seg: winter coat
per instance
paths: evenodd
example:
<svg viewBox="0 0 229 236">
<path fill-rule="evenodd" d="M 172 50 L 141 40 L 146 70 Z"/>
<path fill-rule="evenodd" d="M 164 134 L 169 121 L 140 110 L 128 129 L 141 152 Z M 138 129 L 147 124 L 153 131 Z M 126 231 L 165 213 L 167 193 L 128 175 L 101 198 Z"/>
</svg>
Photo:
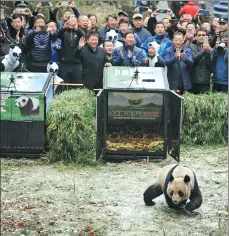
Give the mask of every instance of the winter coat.
<svg viewBox="0 0 229 236">
<path fill-rule="evenodd" d="M 77 58 L 81 57 L 82 67 L 82 73 L 83 83 L 85 87 L 91 90 L 95 88 L 102 88 L 103 86 L 103 72 L 104 66 L 107 60 L 106 58 L 106 54 L 104 49 L 100 47 L 97 47 L 95 51 L 86 44 L 83 48 L 79 49 L 77 48 L 74 53 L 75 57 Z"/>
<path fill-rule="evenodd" d="M 190 73 L 190 69 L 193 64 L 193 60 L 192 53 L 191 49 L 183 45 L 181 49 L 182 50 L 186 53 L 186 59 L 184 60 L 179 60 L 175 55 L 175 51 L 176 51 L 174 46 L 171 47 L 166 49 L 164 55 L 164 62 L 167 67 L 167 75 L 169 83 L 170 89 L 173 90 L 177 90 L 178 86 L 178 79 L 181 73 L 182 77 L 185 91 L 186 90 L 191 89 L 192 86 Z"/>
<path fill-rule="evenodd" d="M 144 66 L 144 59 L 145 57 L 142 49 L 138 48 L 135 46 L 124 46 L 122 47 L 116 48 L 113 53 L 112 58 L 112 65 L 117 66 L 134 66 L 134 63 L 138 66 Z M 129 49 L 132 53 L 132 57 L 130 58 L 128 58 L 128 51 Z M 120 50 L 122 50 L 123 54 L 123 58 L 120 57 Z M 134 58 L 135 56 L 136 60 L 134 61 Z"/>
<path fill-rule="evenodd" d="M 172 41 L 168 39 L 165 35 L 166 35 L 168 34 L 164 34 L 162 35 L 156 35 L 151 37 L 147 39 L 142 43 L 140 48 L 144 49 L 147 53 L 148 49 L 148 46 L 150 42 L 158 42 L 156 43 L 160 44 L 160 48 L 158 53 L 163 59 L 163 54 L 165 50 L 166 49 L 172 46 L 173 45 Z"/>
<path fill-rule="evenodd" d="M 142 42 L 143 42 L 147 39 L 152 36 L 150 32 L 146 29 L 144 27 L 138 28 L 133 27 L 132 30 L 132 31 L 138 35 L 141 41 Z"/>
<path fill-rule="evenodd" d="M 179 14 L 180 16 L 184 14 L 191 14 L 192 17 L 194 17 L 198 11 L 199 9 L 196 4 L 195 2 L 190 1 L 187 3 L 180 9 Z"/>
<path fill-rule="evenodd" d="M 134 44 L 136 47 L 140 47 L 142 42 L 141 41 L 139 37 L 135 32 L 134 34 L 135 40 Z M 124 46 L 124 44 L 125 42 L 123 34 L 120 32 L 119 31 L 117 41 L 121 42 Z"/>
<path fill-rule="evenodd" d="M 228 85 L 228 49 L 225 50 L 221 49 L 221 50 L 214 48 L 212 52 L 212 56 L 213 72 L 213 79 L 214 83 L 222 84 L 224 85 Z"/>
<path fill-rule="evenodd" d="M 80 38 L 83 37 L 83 34 L 81 30 L 69 29 L 67 29 L 61 28 L 58 33 L 57 36 L 60 40 L 61 38 L 61 48 L 60 53 L 61 63 L 74 64 L 80 64 L 81 62 L 80 58 L 76 58 L 74 55 L 74 50 L 77 48 Z"/>
<path fill-rule="evenodd" d="M 101 41 L 107 40 L 106 39 L 106 33 L 109 28 L 107 27 L 109 26 L 105 26 L 105 27 L 100 28 L 98 31 L 99 36 Z"/>
<path fill-rule="evenodd" d="M 210 79 L 212 68 L 212 63 L 210 51 L 209 53 L 202 52 L 202 45 L 198 44 L 191 44 L 190 48 L 191 48 L 193 56 L 194 63 L 192 68 L 191 73 L 192 82 L 200 84 L 210 83 Z"/>
<path fill-rule="evenodd" d="M 56 34 L 44 33 L 37 32 L 33 30 L 29 32 L 28 33 L 26 41 L 26 51 L 28 51 L 29 55 L 28 59 L 28 63 L 33 64 L 39 66 L 44 66 L 48 64 L 50 62 L 52 54 L 51 49 L 51 40 L 56 40 Z"/>
</svg>

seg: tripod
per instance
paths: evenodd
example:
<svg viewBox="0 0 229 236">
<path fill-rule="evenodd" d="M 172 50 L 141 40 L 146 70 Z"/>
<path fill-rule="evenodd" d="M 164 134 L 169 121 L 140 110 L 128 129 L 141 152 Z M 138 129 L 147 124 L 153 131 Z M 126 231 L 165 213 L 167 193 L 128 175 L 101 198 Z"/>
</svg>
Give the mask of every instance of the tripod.
<svg viewBox="0 0 229 236">
<path fill-rule="evenodd" d="M 137 81 L 139 77 L 139 73 L 140 73 L 138 70 L 139 65 L 136 63 L 136 58 L 134 55 L 133 60 L 133 61 L 131 65 L 132 66 L 135 68 L 134 74 L 133 74 L 131 82 L 129 86 L 129 89 L 132 84 L 135 79 Z"/>
<path fill-rule="evenodd" d="M 13 84 L 13 89 L 14 87 L 15 91 L 17 91 L 15 83 L 15 79 L 13 75 L 11 75 L 10 79 L 9 77 L 10 81 L 10 82 L 8 86 L 7 92 L 9 92 L 9 89 L 11 94 L 12 95 L 13 94 L 13 90 L 10 90 L 10 88 L 12 88 L 11 84 L 12 86 Z"/>
</svg>

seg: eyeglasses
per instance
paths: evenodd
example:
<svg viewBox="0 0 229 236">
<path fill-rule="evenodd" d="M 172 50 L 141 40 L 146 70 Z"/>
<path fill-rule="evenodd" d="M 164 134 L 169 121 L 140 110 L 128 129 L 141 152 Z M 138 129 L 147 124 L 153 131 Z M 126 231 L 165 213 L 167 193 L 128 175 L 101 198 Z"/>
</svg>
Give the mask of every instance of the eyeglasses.
<svg viewBox="0 0 229 236">
<path fill-rule="evenodd" d="M 199 37 L 203 36 L 203 37 L 207 35 L 205 34 L 200 34 L 196 35 Z"/>
<path fill-rule="evenodd" d="M 228 23 L 224 22 L 219 22 L 219 25 L 226 25 Z"/>
</svg>

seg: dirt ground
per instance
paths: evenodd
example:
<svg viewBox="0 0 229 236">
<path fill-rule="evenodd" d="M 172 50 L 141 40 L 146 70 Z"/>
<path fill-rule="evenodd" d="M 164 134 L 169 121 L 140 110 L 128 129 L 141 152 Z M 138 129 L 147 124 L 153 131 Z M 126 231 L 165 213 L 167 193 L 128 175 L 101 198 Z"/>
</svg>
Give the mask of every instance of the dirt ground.
<svg viewBox="0 0 229 236">
<path fill-rule="evenodd" d="M 58 235 L 69 236 L 73 235 L 108 236 L 189 236 L 221 236 L 228 235 L 227 226 L 228 214 L 228 180 L 227 147 L 218 147 L 216 148 L 191 148 L 182 148 L 181 162 L 191 167 L 195 171 L 204 198 L 202 206 L 197 210 L 195 215 L 189 216 L 180 211 L 170 209 L 166 204 L 163 196 L 156 199 L 156 205 L 152 207 L 145 206 L 143 200 L 143 193 L 157 176 L 162 166 L 176 162 L 168 156 L 166 161 L 146 163 L 127 162 L 123 163 L 109 163 L 92 168 L 67 167 L 62 165 L 43 165 L 38 160 L 12 159 L 1 159 L 1 236 L 24 235 Z"/>
</svg>

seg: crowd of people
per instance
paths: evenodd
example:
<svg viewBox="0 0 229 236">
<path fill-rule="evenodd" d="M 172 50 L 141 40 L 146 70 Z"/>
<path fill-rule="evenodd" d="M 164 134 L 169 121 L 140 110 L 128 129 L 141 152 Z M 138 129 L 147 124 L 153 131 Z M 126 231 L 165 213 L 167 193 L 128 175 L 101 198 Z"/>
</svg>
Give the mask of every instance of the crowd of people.
<svg viewBox="0 0 229 236">
<path fill-rule="evenodd" d="M 59 18 L 57 12 L 64 8 L 62 1 L 58 1 L 55 6 L 48 2 L 39 2 L 34 11 L 30 10 L 26 1 L 16 1 L 14 10 L 11 15 L 6 15 L 5 11 L 1 11 L 0 41 L 0 55 L 3 59 L 9 52 L 11 46 L 16 45 L 21 49 L 20 62 L 28 72 L 46 72 L 47 65 L 50 61 L 55 62 L 59 65 L 59 76 L 67 83 L 75 84 L 82 83 L 89 89 L 102 88 L 104 67 L 113 66 L 130 66 L 134 65 L 148 67 L 166 67 L 170 89 L 177 91 L 181 94 L 187 91 L 197 94 L 210 92 L 211 88 L 215 92 L 228 92 L 228 16 L 219 17 L 212 16 L 204 1 L 174 1 L 164 9 L 160 7 L 158 1 L 136 1 L 136 8 L 133 17 L 129 17 L 128 13 L 121 10 L 117 15 L 109 13 L 105 19 L 105 26 L 99 27 L 96 14 L 81 14 L 79 9 L 75 5 L 74 1 L 68 1 L 68 5 Z M 41 13 L 44 6 L 49 8 L 49 20 Z"/>
</svg>

